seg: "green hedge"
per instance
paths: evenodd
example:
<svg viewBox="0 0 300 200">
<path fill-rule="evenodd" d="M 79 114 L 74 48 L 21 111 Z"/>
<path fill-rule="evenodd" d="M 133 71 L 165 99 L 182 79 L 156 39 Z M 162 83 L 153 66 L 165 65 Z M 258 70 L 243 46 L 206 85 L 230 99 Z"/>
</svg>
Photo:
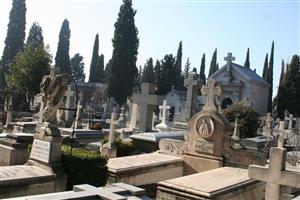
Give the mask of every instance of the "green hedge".
<svg viewBox="0 0 300 200">
<path fill-rule="evenodd" d="M 107 180 L 108 170 L 106 165 L 107 163 L 107 159 L 101 156 L 99 152 L 95 151 L 91 151 L 73 148 L 71 157 L 69 154 L 70 150 L 70 146 L 62 145 L 62 160 L 64 167 L 65 172 L 68 174 L 67 187 L 68 191 L 72 189 L 73 185 L 82 184 L 89 184 L 97 187 L 104 186 Z"/>
</svg>

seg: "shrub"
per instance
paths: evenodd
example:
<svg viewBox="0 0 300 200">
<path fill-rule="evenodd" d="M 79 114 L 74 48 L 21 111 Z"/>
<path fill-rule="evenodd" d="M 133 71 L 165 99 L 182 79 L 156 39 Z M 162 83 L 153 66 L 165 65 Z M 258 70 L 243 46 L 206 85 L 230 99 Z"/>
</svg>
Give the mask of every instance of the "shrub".
<svg viewBox="0 0 300 200">
<path fill-rule="evenodd" d="M 105 185 L 108 177 L 107 160 L 106 158 L 102 157 L 98 151 L 91 151 L 73 148 L 71 156 L 70 153 L 70 146 L 62 145 L 62 160 L 65 172 L 68 174 L 67 187 L 68 191 L 72 189 L 73 185 L 82 184 L 89 184 L 98 187 Z"/>
<path fill-rule="evenodd" d="M 234 123 L 236 115 L 239 115 L 240 135 L 241 138 L 251 137 L 255 137 L 257 134 L 257 130 L 259 126 L 258 119 L 259 119 L 259 115 L 253 108 L 246 106 L 241 103 L 237 103 L 230 106 L 226 109 L 225 108 L 224 114 L 227 119 L 231 122 Z"/>
<path fill-rule="evenodd" d="M 120 157 L 132 155 L 130 154 L 133 153 L 135 149 L 134 148 L 133 144 L 130 142 L 129 141 L 127 142 L 118 137 L 116 138 L 115 139 L 114 143 L 117 149 L 117 157 Z M 103 138 L 101 142 L 102 144 L 102 145 L 108 142 L 108 138 L 107 136 Z"/>
<path fill-rule="evenodd" d="M 99 123 L 95 123 L 92 127 L 91 129 L 96 130 L 102 130 L 101 124 Z"/>
</svg>

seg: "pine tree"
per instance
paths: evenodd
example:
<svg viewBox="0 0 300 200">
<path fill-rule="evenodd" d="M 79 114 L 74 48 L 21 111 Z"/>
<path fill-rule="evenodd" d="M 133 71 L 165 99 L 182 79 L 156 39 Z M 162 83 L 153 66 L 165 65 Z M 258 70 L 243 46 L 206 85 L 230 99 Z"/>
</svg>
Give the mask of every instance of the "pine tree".
<svg viewBox="0 0 300 200">
<path fill-rule="evenodd" d="M 11 64 L 9 70 L 9 74 L 7 78 L 8 85 L 16 88 L 25 95 L 26 95 L 29 100 L 36 94 L 41 90 L 39 86 L 43 76 L 49 73 L 50 66 L 52 58 L 48 51 L 50 51 L 41 45 L 35 48 L 30 44 L 24 48 L 24 50 L 17 55 Z"/>
<path fill-rule="evenodd" d="M 217 50 L 216 48 L 213 54 L 210 66 L 209 72 L 209 76 L 210 76 L 215 72 L 217 71 Z"/>
<path fill-rule="evenodd" d="M 270 56 L 270 58 L 267 74 L 267 81 L 270 85 L 269 91 L 268 102 L 268 112 L 272 112 L 272 100 L 273 96 L 272 98 L 273 92 L 273 70 L 274 54 L 274 42 L 273 40 L 272 44 Z"/>
<path fill-rule="evenodd" d="M 36 48 L 40 46 L 40 45 L 44 46 L 44 39 L 42 34 L 43 30 L 42 32 L 42 27 L 36 22 L 34 22 L 31 27 L 29 33 L 29 34 L 26 41 L 26 46 L 25 44 L 26 48 L 30 43 L 34 49 L 35 48 Z"/>
<path fill-rule="evenodd" d="M 89 82 L 95 82 L 95 81 L 96 75 L 95 77 L 96 66 L 99 59 L 99 38 L 98 34 L 96 34 L 93 48 L 93 52 L 91 62 L 90 67 Z"/>
<path fill-rule="evenodd" d="M 72 75 L 75 79 L 77 81 L 84 81 L 85 79 L 84 66 L 83 57 L 78 53 L 76 54 L 72 57 L 70 61 L 71 65 L 71 69 Z"/>
<path fill-rule="evenodd" d="M 155 81 L 155 75 L 153 65 L 153 59 L 151 58 L 149 58 L 146 63 L 143 69 L 142 76 L 142 82 L 154 83 Z"/>
<path fill-rule="evenodd" d="M 189 58 L 187 58 L 187 61 L 185 65 L 184 74 L 184 78 L 187 78 L 189 74 L 190 68 L 191 63 L 189 62 Z"/>
<path fill-rule="evenodd" d="M 60 68 L 60 72 L 62 73 L 66 73 L 71 74 L 71 70 L 69 53 L 70 41 L 70 34 L 69 23 L 67 19 L 65 19 L 62 24 L 59 36 L 58 48 L 57 49 L 55 60 L 55 66 Z"/>
<path fill-rule="evenodd" d="M 25 0 L 13 0 L 12 3 L 12 8 L 10 12 L 9 21 L 7 32 L 7 35 L 5 41 L 5 46 L 1 60 L 0 81 L 0 88 L 2 88 L 6 87 L 5 74 L 7 74 L 9 70 L 9 66 L 12 62 L 15 57 L 24 47 L 25 32 L 26 24 L 26 5 Z"/>
<path fill-rule="evenodd" d="M 292 58 L 291 62 L 287 65 L 287 68 L 283 79 L 280 85 L 279 86 L 277 98 L 278 99 L 277 104 L 278 112 L 279 116 L 283 117 L 284 111 L 284 110 L 288 110 L 290 113 L 294 114 L 299 117 L 300 115 L 300 104 L 299 106 L 300 98 L 300 94 L 299 96 L 300 90 L 300 59 L 298 55 L 294 55 Z"/>
<path fill-rule="evenodd" d="M 204 85 L 206 84 L 206 80 L 205 69 L 205 53 L 204 53 L 201 60 L 200 73 L 200 80 L 202 80 Z"/>
<path fill-rule="evenodd" d="M 250 55 L 249 49 L 248 47 L 247 51 L 246 58 L 244 65 L 244 67 L 250 69 L 250 57 L 249 53 Z"/>
<path fill-rule="evenodd" d="M 268 67 L 268 52 L 265 57 L 265 59 L 263 69 L 262 78 L 266 81 L 267 81 Z"/>
<path fill-rule="evenodd" d="M 139 42 L 138 35 L 138 31 L 136 27 L 134 18 L 136 11 L 132 7 L 132 0 L 123 0 L 123 3 L 120 8 L 117 21 L 115 25 L 114 39 L 112 40 L 113 44 L 112 65 L 109 71 L 108 80 L 108 95 L 115 98 L 118 104 L 122 104 L 126 102 L 128 96 L 132 94 L 138 70 L 137 71 L 136 63 L 138 51 Z"/>
</svg>

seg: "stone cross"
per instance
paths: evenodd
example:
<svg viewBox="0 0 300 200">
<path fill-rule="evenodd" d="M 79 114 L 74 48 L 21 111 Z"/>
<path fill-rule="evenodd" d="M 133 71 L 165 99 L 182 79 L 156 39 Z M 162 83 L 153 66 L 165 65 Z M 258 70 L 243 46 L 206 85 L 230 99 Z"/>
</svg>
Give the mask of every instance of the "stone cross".
<svg viewBox="0 0 300 200">
<path fill-rule="evenodd" d="M 250 165 L 248 171 L 248 175 L 250 178 L 266 182 L 266 187 L 265 200 L 280 200 L 280 185 L 288 186 L 293 187 L 300 188 L 300 174 L 295 172 L 285 170 L 286 156 L 286 149 L 279 147 L 273 147 L 270 151 L 270 157 L 269 166 L 265 167 L 256 165 Z"/>
<path fill-rule="evenodd" d="M 65 92 L 66 100 L 66 108 L 70 109 L 71 108 L 73 107 L 74 97 L 75 93 L 72 89 L 71 85 L 69 85 L 67 91 Z M 66 111 L 66 119 L 64 120 L 71 120 L 73 116 L 73 111 L 67 110 Z"/>
<path fill-rule="evenodd" d="M 227 57 L 224 57 L 224 60 L 227 61 L 227 65 L 231 65 L 232 61 L 236 60 L 235 59 L 235 57 L 233 57 L 231 52 L 228 52 L 227 55 Z"/>
<path fill-rule="evenodd" d="M 6 106 L 5 106 L 7 114 L 5 115 L 7 115 L 6 118 L 6 122 L 5 126 L 7 127 L 11 122 L 12 120 L 12 109 L 13 111 L 12 96 L 10 95 L 6 97 L 6 101 L 5 102 Z"/>
<path fill-rule="evenodd" d="M 170 109 L 172 108 L 169 106 L 167 106 L 167 103 L 165 99 L 163 102 L 163 105 L 161 106 L 159 106 L 159 108 L 162 112 L 162 119 L 161 123 L 166 123 L 167 116 L 169 108 Z"/>
<path fill-rule="evenodd" d="M 110 124 L 110 128 L 108 141 L 107 146 L 110 147 L 111 147 L 114 142 L 115 137 L 114 130 L 115 132 L 115 127 L 118 123 L 118 120 L 116 120 L 116 110 L 115 107 L 113 113 L 111 113 L 111 117 L 110 121 L 108 118 L 106 121 L 106 123 Z"/>
<path fill-rule="evenodd" d="M 80 121 L 81 115 L 81 111 L 83 106 L 82 105 L 82 97 L 83 97 L 82 93 L 80 93 L 78 102 L 77 107 L 76 114 L 75 125 L 74 123 L 75 128 L 79 128 L 81 125 Z"/>
<path fill-rule="evenodd" d="M 213 79 L 210 79 L 207 86 L 202 86 L 202 87 L 201 91 L 202 95 L 206 95 L 207 97 L 206 102 L 202 110 L 211 111 L 217 112 L 218 110 L 215 100 L 215 96 L 221 96 L 222 92 L 222 90 L 220 86 L 216 86 L 217 82 Z"/>
<path fill-rule="evenodd" d="M 139 104 L 140 108 L 140 112 L 139 129 L 140 131 L 144 132 L 152 129 L 153 111 L 154 105 L 158 105 L 162 103 L 164 97 L 162 96 L 155 95 L 155 84 L 154 84 L 143 82 L 142 85 L 142 90 L 141 94 L 134 94 L 133 97 L 133 103 Z"/>
<path fill-rule="evenodd" d="M 287 117 L 288 124 L 288 128 L 290 131 L 293 127 L 293 122 L 297 119 L 292 115 L 294 114 L 289 114 L 288 119 Z"/>
<path fill-rule="evenodd" d="M 198 88 L 202 86 L 199 84 L 203 83 L 199 80 L 197 75 L 195 74 L 189 74 L 189 75 L 184 81 L 184 85 L 187 89 L 186 109 L 185 119 L 188 120 L 191 118 L 194 113 L 192 112 L 193 107 L 195 107 L 197 99 L 197 96 Z"/>
</svg>

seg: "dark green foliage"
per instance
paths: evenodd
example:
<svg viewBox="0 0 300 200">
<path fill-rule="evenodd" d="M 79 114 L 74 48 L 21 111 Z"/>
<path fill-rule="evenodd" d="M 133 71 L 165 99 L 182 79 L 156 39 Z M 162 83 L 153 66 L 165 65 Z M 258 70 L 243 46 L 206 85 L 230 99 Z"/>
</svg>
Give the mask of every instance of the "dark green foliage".
<svg viewBox="0 0 300 200">
<path fill-rule="evenodd" d="M 176 87 L 177 80 L 176 79 L 175 73 L 176 73 L 174 69 L 175 59 L 172 54 L 167 54 L 169 55 L 165 55 L 164 59 L 161 61 L 158 76 L 158 89 L 157 93 L 160 95 L 163 95 L 170 91 L 173 85 Z"/>
<path fill-rule="evenodd" d="M 250 57 L 249 53 L 250 55 L 249 49 L 248 47 L 247 51 L 246 58 L 244 65 L 244 67 L 250 69 Z"/>
<path fill-rule="evenodd" d="M 181 75 L 182 69 L 182 41 L 180 41 L 179 46 L 177 52 L 174 68 L 173 71 L 174 69 L 174 80 L 175 80 L 173 85 L 178 89 L 183 89 L 184 87 L 184 75 Z"/>
<path fill-rule="evenodd" d="M 201 60 L 200 73 L 200 80 L 202 80 L 204 85 L 206 84 L 206 80 L 205 69 L 205 53 L 204 53 Z"/>
<path fill-rule="evenodd" d="M 94 82 L 100 83 L 104 83 L 104 78 L 105 80 L 104 73 L 104 56 L 105 55 L 101 54 L 98 59 L 98 61 L 96 67 L 96 73 L 95 71 L 96 77 L 96 81 Z"/>
<path fill-rule="evenodd" d="M 229 106 L 224 112 L 224 116 L 233 124 L 238 113 L 240 120 L 239 119 L 240 128 L 240 135 L 242 138 L 251 137 L 255 137 L 259 125 L 258 121 L 259 115 L 255 110 L 250 107 L 244 105 L 240 103 L 236 104 L 234 104 Z"/>
<path fill-rule="evenodd" d="M 122 140 L 121 138 L 117 137 L 116 139 L 115 137 L 114 143 L 117 149 L 117 157 L 129 156 L 130 155 L 134 152 L 135 149 L 132 143 L 127 141 Z M 108 141 L 108 137 L 104 137 L 101 142 L 103 144 L 107 143 Z"/>
<path fill-rule="evenodd" d="M 128 96 L 132 94 L 138 72 L 136 65 L 137 56 L 138 52 L 139 41 L 138 36 L 138 31 L 135 25 L 134 17 L 136 12 L 132 7 L 132 0 L 123 0 L 123 3 L 120 8 L 117 21 L 114 26 L 115 26 L 114 38 L 112 39 L 113 45 L 112 64 L 108 71 L 108 95 L 115 98 L 116 102 L 121 105 L 126 102 Z"/>
<path fill-rule="evenodd" d="M 282 63 L 281 70 L 279 83 L 279 87 L 282 83 L 285 75 L 285 66 L 284 61 L 282 58 L 282 62 L 281 65 Z"/>
<path fill-rule="evenodd" d="M 268 102 L 268 106 L 267 110 L 268 112 L 272 112 L 272 100 L 273 96 L 272 98 L 273 92 L 273 71 L 274 55 L 274 42 L 273 40 L 272 44 L 270 56 L 270 58 L 268 70 L 267 77 L 267 81 L 270 85 L 269 91 Z"/>
<path fill-rule="evenodd" d="M 161 65 L 159 60 L 157 60 L 155 66 L 154 67 L 155 81 L 157 84 L 160 80 L 158 79 L 160 78 L 161 70 Z"/>
<path fill-rule="evenodd" d="M 12 8 L 10 12 L 8 28 L 7 31 L 7 35 L 5 41 L 5 46 L 1 60 L 1 68 L 0 73 L 1 71 L 0 77 L 1 79 L 0 84 L 0 88 L 4 88 L 6 86 L 5 75 L 6 74 L 8 73 L 10 64 L 18 53 L 23 49 L 24 45 L 25 34 L 26 18 L 26 5 L 25 0 L 13 0 L 12 3 Z"/>
<path fill-rule="evenodd" d="M 98 151 L 91 151 L 73 148 L 71 157 L 69 154 L 70 150 L 70 146 L 62 146 L 62 159 L 65 172 L 68 174 L 67 186 L 67 190 L 72 190 L 73 185 L 84 184 L 89 184 L 98 187 L 105 185 L 108 177 L 107 160 L 106 158 L 102 157 Z"/>
<path fill-rule="evenodd" d="M 218 70 L 217 61 L 217 50 L 216 48 L 213 54 L 212 59 L 210 64 L 209 75 L 210 76 L 215 72 Z"/>
<path fill-rule="evenodd" d="M 34 22 L 30 29 L 29 34 L 27 38 L 26 45 L 25 45 L 26 47 L 31 44 L 33 48 L 38 48 L 40 45 L 44 46 L 44 39 L 42 34 L 43 30 L 42 32 L 42 27 L 36 22 Z"/>
<path fill-rule="evenodd" d="M 131 155 L 134 151 L 135 150 L 134 147 L 131 142 L 126 142 L 120 138 L 118 138 L 115 140 L 115 144 L 117 148 L 117 157 L 120 157 L 127 156 Z"/>
<path fill-rule="evenodd" d="M 142 82 L 154 83 L 155 81 L 155 77 L 153 65 L 153 59 L 151 58 L 149 58 L 146 63 L 143 69 L 142 76 Z"/>
<path fill-rule="evenodd" d="M 98 34 L 96 34 L 93 48 L 93 53 L 91 62 L 90 67 L 89 83 L 90 82 L 97 82 L 95 81 L 96 79 L 96 75 L 95 70 L 96 72 L 97 63 L 99 60 L 99 38 Z"/>
<path fill-rule="evenodd" d="M 197 68 L 193 67 L 193 68 L 192 72 L 196 74 L 197 74 Z"/>
<path fill-rule="evenodd" d="M 23 51 L 19 53 L 11 64 L 9 68 L 9 74 L 7 78 L 8 83 L 10 87 L 15 87 L 21 92 L 29 97 L 31 97 L 36 94 L 40 92 L 40 88 L 39 86 L 43 76 L 49 74 L 49 71 L 52 58 L 47 49 L 42 45 L 41 45 L 36 48 L 32 48 L 34 47 L 30 44 L 25 47 Z"/>
<path fill-rule="evenodd" d="M 300 63 L 300 59 L 298 55 L 294 55 L 292 58 L 291 62 L 287 65 L 287 68 L 283 79 L 278 89 L 277 102 L 278 113 L 281 118 L 284 114 L 284 110 L 287 110 L 298 117 L 300 116 Z"/>
<path fill-rule="evenodd" d="M 262 78 L 267 81 L 268 67 L 268 52 L 265 57 L 265 60 L 263 68 Z"/>
<path fill-rule="evenodd" d="M 84 66 L 83 57 L 78 53 L 76 54 L 72 57 L 70 61 L 71 65 L 71 69 L 72 75 L 75 79 L 77 81 L 84 81 L 85 79 Z"/>
<path fill-rule="evenodd" d="M 62 73 L 66 73 L 71 74 L 71 70 L 69 53 L 70 41 L 70 32 L 69 23 L 67 19 L 66 18 L 63 22 L 62 26 L 60 31 L 59 38 L 58 46 L 55 59 L 55 66 L 60 68 L 60 72 Z"/>
<path fill-rule="evenodd" d="M 184 78 L 187 78 L 189 74 L 190 68 L 191 63 L 190 62 L 188 57 L 187 60 L 187 61 L 185 65 L 184 72 Z"/>
<path fill-rule="evenodd" d="M 136 87 L 140 87 L 142 82 L 143 72 L 142 66 L 140 65 L 138 70 L 138 74 L 136 78 L 136 82 L 135 85 Z"/>
</svg>

